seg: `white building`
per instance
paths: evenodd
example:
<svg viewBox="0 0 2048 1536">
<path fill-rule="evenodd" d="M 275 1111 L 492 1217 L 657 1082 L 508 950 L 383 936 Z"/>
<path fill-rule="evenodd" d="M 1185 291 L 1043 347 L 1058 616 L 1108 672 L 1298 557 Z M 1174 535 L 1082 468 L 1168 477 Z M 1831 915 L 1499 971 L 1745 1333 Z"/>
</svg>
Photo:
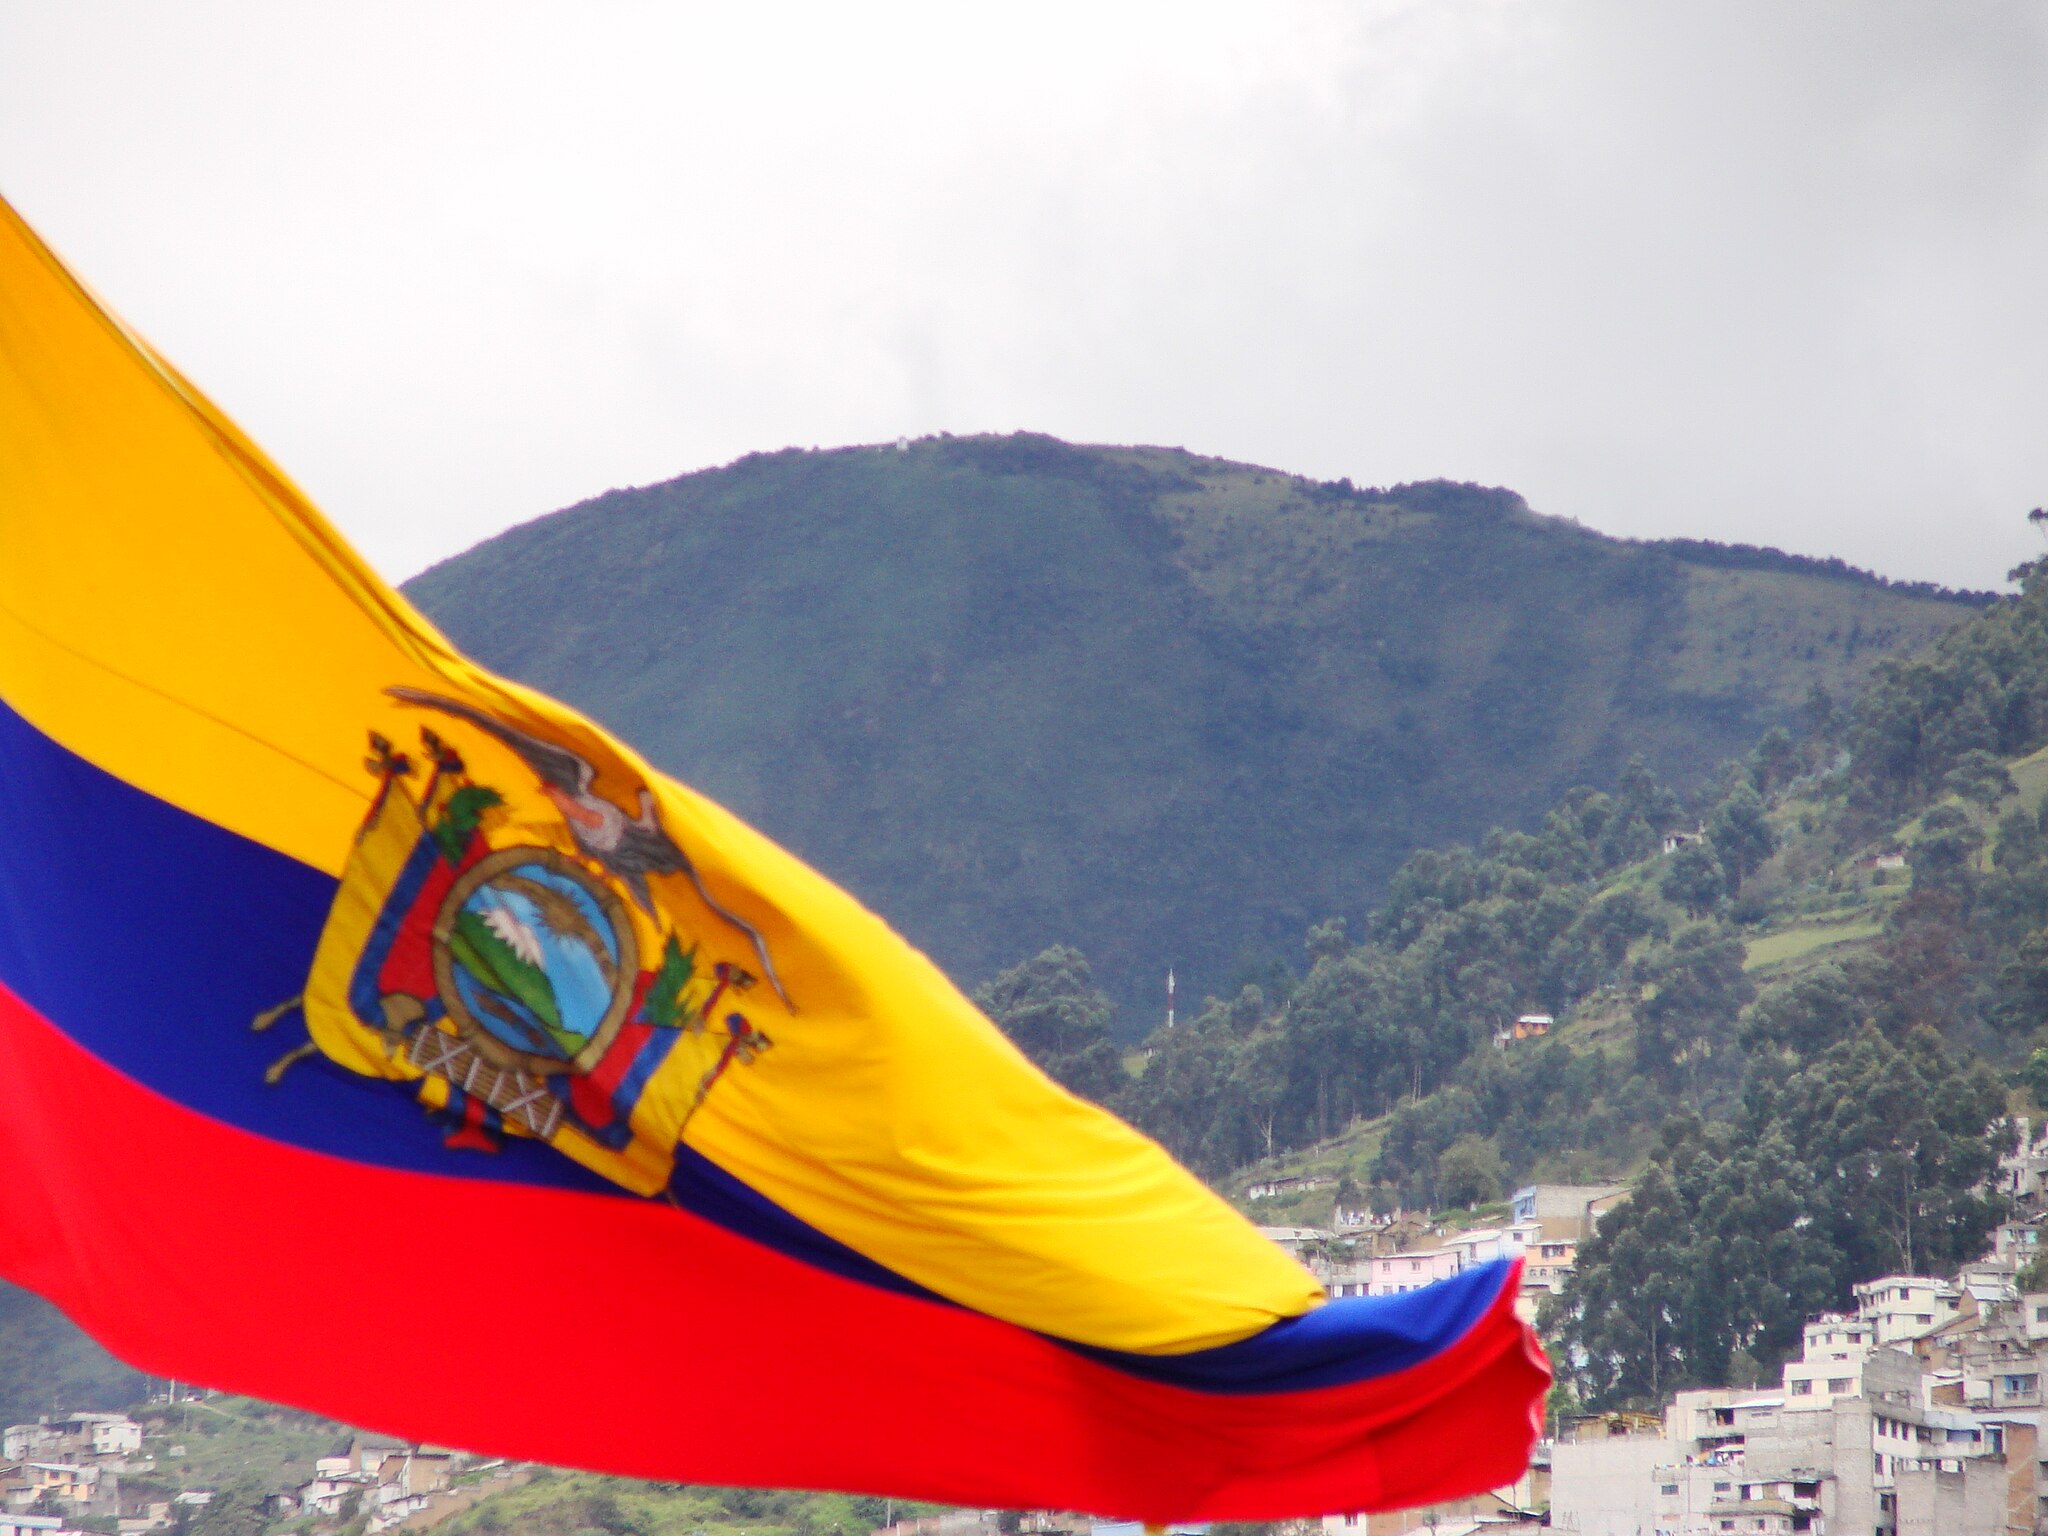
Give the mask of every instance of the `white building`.
<svg viewBox="0 0 2048 1536">
<path fill-rule="evenodd" d="M 142 1431 L 139 1425 L 120 1414 L 77 1414 L 59 1422 L 60 1429 L 67 1429 L 83 1444 L 83 1448 L 96 1455 L 124 1455 L 141 1451 L 142 1445 Z"/>
<path fill-rule="evenodd" d="M 1826 1409 L 1835 1397 L 1859 1393 L 1862 1363 L 1876 1346 L 1876 1325 L 1869 1320 L 1825 1314 L 1804 1326 L 1802 1357 L 1798 1362 L 1787 1362 L 1782 1370 L 1783 1394 L 1786 1413 Z"/>
<path fill-rule="evenodd" d="M 56 1430 L 46 1422 L 11 1425 L 0 1431 L 0 1459 L 9 1462 L 22 1461 L 54 1449 L 59 1439 Z"/>
<path fill-rule="evenodd" d="M 303 1513 L 334 1517 L 340 1517 L 354 1501 L 368 1502 L 376 1486 L 370 1474 L 361 1472 L 348 1472 L 316 1477 L 298 1488 L 295 1493 L 299 1508 Z"/>
<path fill-rule="evenodd" d="M 1859 1317 L 1872 1322 L 1876 1328 L 1875 1344 L 1883 1346 L 1917 1338 L 1955 1317 L 1958 1294 L 1956 1287 L 1935 1278 L 1894 1274 L 1853 1286 Z"/>
<path fill-rule="evenodd" d="M 116 1456 L 137 1453 L 142 1449 L 142 1427 L 121 1414 L 88 1412 L 64 1415 L 30 1424 L 13 1425 L 0 1432 L 0 1458 L 14 1462 L 39 1457 L 48 1461 L 87 1455 Z"/>
<path fill-rule="evenodd" d="M 2023 1268 L 2042 1252 L 2041 1230 L 2034 1220 L 2004 1222 L 1993 1231 L 1993 1255 L 2010 1260 L 2018 1267 Z"/>
</svg>

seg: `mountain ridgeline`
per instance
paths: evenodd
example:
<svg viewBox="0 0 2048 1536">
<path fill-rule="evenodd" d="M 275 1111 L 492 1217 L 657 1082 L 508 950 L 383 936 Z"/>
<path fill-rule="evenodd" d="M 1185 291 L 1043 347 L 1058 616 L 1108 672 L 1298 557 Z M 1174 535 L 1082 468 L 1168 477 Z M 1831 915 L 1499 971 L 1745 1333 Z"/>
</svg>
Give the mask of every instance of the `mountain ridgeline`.
<svg viewBox="0 0 2048 1536">
<path fill-rule="evenodd" d="M 1092 448 L 1021 435 L 757 456 L 652 487 L 615 491 L 507 532 L 417 577 L 408 592 L 464 648 L 488 664 L 577 704 L 850 888 L 965 983 L 1058 941 L 1081 942 L 1124 1015 L 1120 1035 L 1142 1035 L 1169 964 L 1188 998 L 1229 988 L 1249 956 L 1295 952 L 1308 923 L 1336 913 L 1360 918 L 1410 851 L 1537 820 L 1573 783 L 1613 784 L 1631 754 L 1681 789 L 1797 712 L 1813 687 L 1846 697 L 1885 653 L 1916 648 L 1969 614 L 1976 599 L 1760 550 L 1621 542 L 1530 511 L 1512 492 L 1439 482 L 1366 490 L 1163 449 Z"/>
</svg>

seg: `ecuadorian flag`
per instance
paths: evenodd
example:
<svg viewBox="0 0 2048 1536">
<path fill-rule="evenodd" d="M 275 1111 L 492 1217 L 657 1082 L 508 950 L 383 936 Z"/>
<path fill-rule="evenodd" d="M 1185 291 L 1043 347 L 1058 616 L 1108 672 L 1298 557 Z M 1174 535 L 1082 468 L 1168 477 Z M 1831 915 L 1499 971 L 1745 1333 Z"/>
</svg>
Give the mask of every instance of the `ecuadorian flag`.
<svg viewBox="0 0 2048 1536">
<path fill-rule="evenodd" d="M 1525 1464 L 1547 1368 L 1514 1311 L 1515 1271 L 1499 1263 L 1402 1297 L 1337 1300 L 1150 1141 L 1042 1077 L 930 963 L 846 894 L 571 710 L 470 663 L 364 565 L 255 446 L 83 288 L 0 202 L 0 1273 L 50 1298 L 116 1353 L 154 1372 L 229 1387 L 420 1439 L 652 1478 L 887 1492 L 984 1506 L 1069 1507 L 1155 1519 L 1278 1517 L 1415 1504 L 1510 1481 Z"/>
</svg>

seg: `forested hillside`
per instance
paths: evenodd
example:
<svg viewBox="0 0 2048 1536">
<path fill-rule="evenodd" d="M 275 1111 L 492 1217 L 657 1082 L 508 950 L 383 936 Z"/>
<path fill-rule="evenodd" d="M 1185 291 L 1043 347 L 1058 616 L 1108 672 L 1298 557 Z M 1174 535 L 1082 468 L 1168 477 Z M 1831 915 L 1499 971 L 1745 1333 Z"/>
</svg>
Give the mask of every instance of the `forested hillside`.
<svg viewBox="0 0 2048 1536">
<path fill-rule="evenodd" d="M 2009 1114 L 2048 1109 L 2048 560 L 2020 570 L 2024 592 L 1910 657 L 1889 660 L 1849 709 L 1811 708 L 1795 733 L 1773 728 L 1683 804 L 1638 762 L 1609 791 L 1573 790 L 1530 832 L 1496 830 L 1475 846 L 1422 851 L 1407 860 L 1356 941 L 1334 920 L 1305 930 L 1297 968 L 1279 967 L 1150 1039 L 1119 1081 L 1103 1084 L 1101 1013 L 1082 954 L 1063 947 L 1002 974 L 981 999 L 1051 1071 L 1111 1102 L 1203 1170 L 1238 1187 L 1280 1171 L 1325 1171 L 1339 1182 L 1272 1218 L 1326 1218 L 1329 1205 L 1480 1206 L 1527 1178 L 1596 1178 L 1640 1168 L 1634 1198 L 1605 1220 L 1546 1323 L 1569 1386 L 1595 1407 L 1647 1404 L 1679 1387 L 1754 1380 L 1795 1347 L 1806 1315 L 1848 1302 L 1852 1284 L 1891 1271 L 1941 1273 L 1979 1253 L 2004 1204 L 1984 1183 L 2012 1136 Z M 1497 1030 L 1519 1012 L 1539 1008 L 1562 1020 L 1550 1038 L 1494 1045 Z M 1704 835 L 1670 851 L 1649 829 L 1695 819 Z"/>
<path fill-rule="evenodd" d="M 1194 996 L 1225 989 L 1247 956 L 1292 953 L 1310 921 L 1363 914 L 1412 850 L 1474 838 L 1492 823 L 1532 828 L 1572 784 L 1613 785 L 1633 753 L 1681 789 L 1797 711 L 1814 687 L 1845 698 L 1884 654 L 1918 647 L 1974 609 L 1956 595 L 1888 585 L 1839 565 L 1708 544 L 1634 545 L 1531 513 L 1513 493 L 1438 482 L 1383 490 L 1328 484 L 1171 450 L 1078 448 L 1041 436 L 754 456 L 722 469 L 602 497 L 504 534 L 414 580 L 408 591 L 461 644 L 486 662 L 584 706 L 676 771 L 842 881 L 965 982 L 1051 943 L 1084 937 L 1100 983 L 1123 1007 L 1125 1038 L 1148 1027 L 1169 964 Z"/>
</svg>

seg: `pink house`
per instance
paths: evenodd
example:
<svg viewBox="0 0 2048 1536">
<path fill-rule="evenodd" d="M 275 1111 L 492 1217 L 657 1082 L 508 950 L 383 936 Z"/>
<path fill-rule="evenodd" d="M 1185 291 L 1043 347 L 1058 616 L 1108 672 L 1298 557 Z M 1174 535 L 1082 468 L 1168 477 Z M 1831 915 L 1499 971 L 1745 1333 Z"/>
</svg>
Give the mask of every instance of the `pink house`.
<svg viewBox="0 0 2048 1536">
<path fill-rule="evenodd" d="M 1399 1253 L 1370 1259 L 1369 1295 L 1380 1296 L 1399 1294 L 1456 1274 L 1459 1269 L 1459 1255 L 1453 1250 L 1430 1250 Z"/>
</svg>

